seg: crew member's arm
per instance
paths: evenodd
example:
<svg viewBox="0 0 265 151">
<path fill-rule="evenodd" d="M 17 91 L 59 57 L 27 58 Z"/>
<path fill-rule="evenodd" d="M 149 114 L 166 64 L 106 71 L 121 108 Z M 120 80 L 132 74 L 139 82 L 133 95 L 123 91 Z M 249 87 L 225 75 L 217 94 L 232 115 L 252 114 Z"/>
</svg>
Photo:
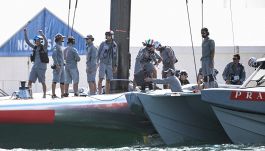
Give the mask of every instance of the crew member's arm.
<svg viewBox="0 0 265 151">
<path fill-rule="evenodd" d="M 157 58 L 156 62 L 157 66 L 160 62 L 161 64 L 162 58 L 162 57 L 155 52 L 154 53 L 156 60 Z"/>
<path fill-rule="evenodd" d="M 44 43 L 43 47 L 45 52 L 46 50 L 47 52 L 48 43 L 47 39 L 42 30 L 39 30 L 39 34 L 43 37 Z"/>
<path fill-rule="evenodd" d="M 80 61 L 80 57 L 77 50 L 75 48 L 74 51 L 75 59 L 78 63 Z"/>
<path fill-rule="evenodd" d="M 162 79 L 148 78 L 143 79 L 147 82 L 153 82 L 157 84 L 169 84 L 166 79 Z"/>
<path fill-rule="evenodd" d="M 228 76 L 229 76 L 229 64 L 227 64 L 222 74 L 222 76 L 224 80 L 226 83 L 226 84 L 230 84 L 230 81 L 228 80 L 230 80 Z"/>
<path fill-rule="evenodd" d="M 101 53 L 103 49 L 104 42 L 102 42 L 99 47 L 98 51 L 97 60 L 97 65 L 99 62 Z"/>
<path fill-rule="evenodd" d="M 116 43 L 114 41 L 113 48 L 113 72 L 116 73 L 118 64 L 118 47 Z"/>
<path fill-rule="evenodd" d="M 55 45 L 52 55 L 52 58 L 54 62 L 54 65 L 59 65 L 58 58 L 57 60 L 58 56 L 57 49 Z"/>
<path fill-rule="evenodd" d="M 168 48 L 168 55 L 170 59 L 170 65 L 174 65 L 177 61 L 176 57 L 175 56 L 174 50 L 172 48 Z"/>
<path fill-rule="evenodd" d="M 35 45 L 30 42 L 28 38 L 27 32 L 27 28 L 24 28 L 24 32 L 25 42 L 30 46 L 28 47 L 34 48 Z"/>
<path fill-rule="evenodd" d="M 214 66 L 214 62 L 215 48 L 215 44 L 214 40 L 211 40 L 210 49 L 210 54 L 211 60 L 210 67 L 213 68 Z"/>
<path fill-rule="evenodd" d="M 246 75 L 243 65 L 242 66 L 242 67 L 240 75 L 240 82 L 243 83 L 245 81 Z"/>
</svg>

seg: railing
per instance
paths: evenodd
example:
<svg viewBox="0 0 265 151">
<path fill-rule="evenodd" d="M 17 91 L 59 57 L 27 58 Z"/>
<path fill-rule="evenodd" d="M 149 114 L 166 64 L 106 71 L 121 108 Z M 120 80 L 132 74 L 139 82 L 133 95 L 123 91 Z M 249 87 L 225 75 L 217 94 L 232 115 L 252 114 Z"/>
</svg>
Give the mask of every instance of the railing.
<svg viewBox="0 0 265 151">
<path fill-rule="evenodd" d="M 0 94 L 4 96 L 7 95 L 11 94 L 15 91 L 17 91 L 20 85 L 20 81 L 18 80 L 0 80 Z"/>
<path fill-rule="evenodd" d="M 0 90 L 0 97 L 5 96 L 9 96 L 9 94 L 8 94 L 4 91 L 1 89 Z"/>
</svg>

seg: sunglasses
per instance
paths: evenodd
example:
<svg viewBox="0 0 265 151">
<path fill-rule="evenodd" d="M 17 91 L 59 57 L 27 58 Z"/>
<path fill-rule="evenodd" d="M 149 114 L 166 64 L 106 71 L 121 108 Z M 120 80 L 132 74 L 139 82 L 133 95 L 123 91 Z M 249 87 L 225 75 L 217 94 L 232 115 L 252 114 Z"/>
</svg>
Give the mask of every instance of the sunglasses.
<svg viewBox="0 0 265 151">
<path fill-rule="evenodd" d="M 240 60 L 237 58 L 233 58 L 233 60 Z"/>
</svg>

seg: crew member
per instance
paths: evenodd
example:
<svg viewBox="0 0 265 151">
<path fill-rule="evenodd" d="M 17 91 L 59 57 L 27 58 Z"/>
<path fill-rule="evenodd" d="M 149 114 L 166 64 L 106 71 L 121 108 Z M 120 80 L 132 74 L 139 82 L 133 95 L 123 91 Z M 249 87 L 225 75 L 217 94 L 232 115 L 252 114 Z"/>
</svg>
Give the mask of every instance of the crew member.
<svg viewBox="0 0 265 151">
<path fill-rule="evenodd" d="M 64 41 L 64 37 L 62 34 L 58 33 L 59 34 L 56 34 L 54 39 L 56 44 L 54 48 L 53 47 L 53 52 L 52 56 L 53 60 L 53 67 L 52 65 L 53 72 L 52 89 L 52 98 L 57 98 L 55 91 L 56 87 L 56 83 L 60 83 L 61 97 L 63 97 L 64 91 L 65 74 L 63 73 L 65 72 L 64 67 L 64 60 L 62 44 Z"/>
<path fill-rule="evenodd" d="M 87 35 L 86 39 L 85 37 L 86 43 L 86 65 L 87 81 L 89 85 L 90 95 L 95 95 L 96 93 L 96 79 L 97 63 L 97 55 L 98 51 L 96 47 L 95 47 L 93 43 L 94 39 L 95 38 L 91 35 Z"/>
<path fill-rule="evenodd" d="M 105 36 L 106 40 L 101 43 L 98 52 L 97 63 L 99 63 L 99 73 L 98 90 L 98 94 L 102 94 L 102 82 L 106 74 L 106 94 L 109 94 L 110 92 L 110 80 L 114 79 L 113 78 L 113 73 L 115 73 L 117 72 L 118 60 L 118 47 L 115 41 L 114 40 L 114 32 L 112 31 L 107 31 L 106 33 L 105 31 Z"/>
<path fill-rule="evenodd" d="M 80 58 L 78 52 L 76 48 L 74 48 L 75 41 L 74 37 L 70 36 L 69 38 L 68 36 L 67 47 L 64 51 L 65 61 L 66 62 L 65 67 L 66 80 L 65 81 L 65 92 L 64 96 L 67 97 L 68 97 L 69 93 L 68 92 L 69 88 L 69 84 L 73 82 L 74 97 L 79 95 L 78 89 L 79 77 L 79 73 L 77 65 L 77 61 L 78 63 L 80 60 Z"/>
<path fill-rule="evenodd" d="M 34 37 L 34 43 L 32 43 L 29 41 L 26 28 L 24 28 L 24 34 L 25 40 L 29 47 L 30 47 L 33 49 L 33 53 L 30 58 L 31 58 L 31 62 L 33 62 L 33 65 L 31 70 L 30 73 L 28 85 L 30 92 L 31 98 L 32 96 L 32 83 L 35 83 L 37 79 L 42 84 L 43 94 L 43 98 L 46 98 L 46 90 L 45 75 L 47 68 L 47 63 L 49 63 L 48 53 L 47 49 L 48 43 L 47 39 L 42 30 L 39 30 L 39 34 L 41 34 Z M 42 42 L 44 39 L 44 44 L 42 44 Z"/>
<path fill-rule="evenodd" d="M 174 70 L 170 68 L 166 71 L 165 70 L 167 78 L 160 79 L 150 78 L 145 78 L 145 81 L 148 82 L 153 82 L 159 84 L 169 84 L 170 88 L 172 92 L 183 92 L 183 90 L 181 86 L 181 84 L 179 80 L 175 75 L 175 70 Z"/>
<path fill-rule="evenodd" d="M 228 64 L 226 66 L 224 70 L 222 75 L 224 80 L 225 80 L 226 84 L 241 85 L 242 85 L 245 80 L 246 74 L 244 68 L 244 67 L 240 62 L 239 64 L 240 59 L 240 55 L 238 54 L 234 54 L 233 57 L 233 62 L 231 62 Z"/>
<path fill-rule="evenodd" d="M 180 75 L 179 79 L 181 83 L 181 85 L 183 85 L 190 84 L 189 80 L 186 78 L 188 78 L 188 74 L 185 70 L 181 70 L 183 71 L 180 71 Z"/>
<path fill-rule="evenodd" d="M 174 64 L 178 61 L 176 57 L 172 48 L 168 46 L 162 46 L 160 42 L 156 41 L 154 44 L 154 48 L 158 51 L 160 52 L 160 57 L 161 55 L 163 65 L 162 74 L 162 78 L 166 78 L 167 76 L 166 77 L 166 72 L 163 71 L 167 71 L 170 68 L 174 70 L 175 70 L 175 68 Z M 169 88 L 168 85 L 163 85 L 164 90 Z"/>
<path fill-rule="evenodd" d="M 213 75 L 214 63 L 215 48 L 215 44 L 214 40 L 213 40 L 209 38 L 209 34 L 210 34 L 207 28 L 202 28 L 201 31 L 201 35 L 203 39 L 202 46 L 202 55 L 201 59 L 202 67 L 202 72 L 204 84 L 204 88 L 211 88 L 215 87 L 215 79 Z"/>
</svg>

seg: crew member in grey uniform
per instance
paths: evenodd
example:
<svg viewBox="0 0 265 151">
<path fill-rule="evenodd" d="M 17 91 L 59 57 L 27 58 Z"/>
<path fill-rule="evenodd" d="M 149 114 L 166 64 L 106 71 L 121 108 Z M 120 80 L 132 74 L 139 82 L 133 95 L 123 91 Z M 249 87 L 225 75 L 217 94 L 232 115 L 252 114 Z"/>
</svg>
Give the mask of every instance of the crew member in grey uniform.
<svg viewBox="0 0 265 151">
<path fill-rule="evenodd" d="M 102 94 L 102 82 L 106 74 L 106 84 L 105 86 L 106 90 L 106 94 L 109 94 L 110 92 L 110 80 L 114 79 L 113 78 L 113 73 L 115 73 L 117 72 L 118 60 L 118 47 L 115 41 L 114 40 L 114 32 L 112 31 L 107 31 L 109 32 L 105 32 L 105 36 L 106 40 L 101 43 L 99 47 L 97 61 L 98 64 L 99 62 L 99 73 L 98 90 L 98 94 Z"/>
<path fill-rule="evenodd" d="M 133 85 L 133 89 L 136 90 L 136 89 L 137 84 L 135 80 L 135 75 L 139 73 L 141 70 L 140 57 L 142 54 L 143 48 L 141 48 L 138 52 L 138 53 L 135 60 L 134 73 Z"/>
<path fill-rule="evenodd" d="M 96 47 L 95 47 L 93 43 L 94 39 L 92 35 L 87 35 L 86 39 L 85 37 L 86 43 L 86 65 L 87 81 L 89 85 L 90 95 L 95 95 L 96 93 L 96 79 L 97 63 L 97 57 L 98 51 Z"/>
<path fill-rule="evenodd" d="M 147 39 L 144 44 L 145 48 L 142 50 L 141 55 L 139 58 L 139 60 L 141 67 L 141 71 L 142 69 L 145 73 L 144 75 L 148 77 L 155 78 L 157 78 L 157 72 L 154 65 L 158 65 L 162 60 L 162 58 L 155 52 L 154 43 L 155 41 L 152 39 Z M 153 89 L 153 88 L 152 84 L 147 84 L 149 85 L 149 89 Z M 144 90 L 145 88 L 145 84 L 144 86 L 143 84 L 141 89 Z M 152 70 L 148 69 L 145 68 L 152 68 Z M 152 67 L 151 65 L 152 63 Z M 145 76 L 144 78 L 146 78 Z"/>
<path fill-rule="evenodd" d="M 163 65 L 162 74 L 162 78 L 166 78 L 167 76 L 166 77 L 166 72 L 163 71 L 167 71 L 170 68 L 174 70 L 175 70 L 175 66 L 174 66 L 177 61 L 178 61 L 172 48 L 168 46 L 162 46 L 160 42 L 156 41 L 154 44 L 154 48 L 158 51 L 160 52 L 160 57 L 161 55 Z M 164 90 L 169 88 L 169 85 L 163 85 Z"/>
<path fill-rule="evenodd" d="M 52 98 L 57 98 L 55 91 L 57 82 L 58 83 L 60 83 L 61 97 L 63 97 L 64 91 L 65 74 L 63 73 L 65 72 L 64 67 L 64 60 L 62 44 L 64 41 L 65 35 L 64 37 L 63 35 L 59 33 L 55 35 L 55 41 L 56 45 L 55 46 L 53 49 L 53 55 L 52 53 L 53 63 L 52 67 L 53 71 L 52 89 Z"/>
<path fill-rule="evenodd" d="M 231 62 L 228 64 L 226 66 L 224 70 L 222 75 L 224 80 L 226 81 L 226 84 L 241 85 L 242 85 L 245 80 L 246 74 L 244 68 L 244 67 L 240 62 L 239 64 L 240 59 L 240 55 L 239 54 L 235 54 L 234 56 L 233 54 L 233 62 Z"/>
<path fill-rule="evenodd" d="M 163 71 L 167 73 L 166 74 L 167 78 L 159 79 L 149 78 L 145 78 L 145 81 L 148 82 L 153 82 L 159 84 L 169 84 L 170 88 L 172 92 L 183 92 L 183 90 L 181 86 L 181 84 L 179 80 L 175 75 L 175 70 L 174 70 L 170 68 L 166 71 Z"/>
<path fill-rule="evenodd" d="M 215 44 L 214 40 L 210 39 L 209 36 L 209 32 L 207 28 L 202 28 L 201 30 L 201 34 L 203 39 L 202 46 L 202 55 L 201 59 L 202 67 L 202 72 L 204 84 L 204 88 L 214 88 L 215 86 L 215 79 L 213 75 L 214 63 L 215 48 Z"/>
<path fill-rule="evenodd" d="M 34 37 L 34 44 L 33 44 L 29 41 L 26 28 L 24 28 L 24 35 L 26 43 L 33 49 L 33 55 L 31 55 L 31 62 L 34 62 L 30 73 L 28 85 L 30 92 L 31 97 L 33 97 L 32 94 L 32 83 L 35 83 L 37 79 L 42 84 L 43 92 L 43 98 L 46 98 L 46 90 L 45 75 L 47 68 L 47 63 L 49 63 L 48 53 L 47 48 L 48 44 L 47 39 L 44 34 L 42 30 L 39 30 L 39 34 L 41 34 Z M 42 44 L 42 40 L 44 40 L 44 44 Z"/>
<path fill-rule="evenodd" d="M 67 45 L 68 45 L 66 49 L 64 51 L 65 67 L 65 79 L 66 77 L 65 84 L 65 92 L 64 97 L 68 97 L 69 93 L 68 94 L 69 85 L 73 80 L 73 85 L 74 95 L 76 96 L 80 95 L 78 93 L 79 73 L 77 65 L 77 61 L 78 63 L 80 60 L 80 58 L 78 52 L 76 48 L 74 48 L 75 41 L 74 37 L 70 36 L 71 37 L 68 37 Z"/>
</svg>

